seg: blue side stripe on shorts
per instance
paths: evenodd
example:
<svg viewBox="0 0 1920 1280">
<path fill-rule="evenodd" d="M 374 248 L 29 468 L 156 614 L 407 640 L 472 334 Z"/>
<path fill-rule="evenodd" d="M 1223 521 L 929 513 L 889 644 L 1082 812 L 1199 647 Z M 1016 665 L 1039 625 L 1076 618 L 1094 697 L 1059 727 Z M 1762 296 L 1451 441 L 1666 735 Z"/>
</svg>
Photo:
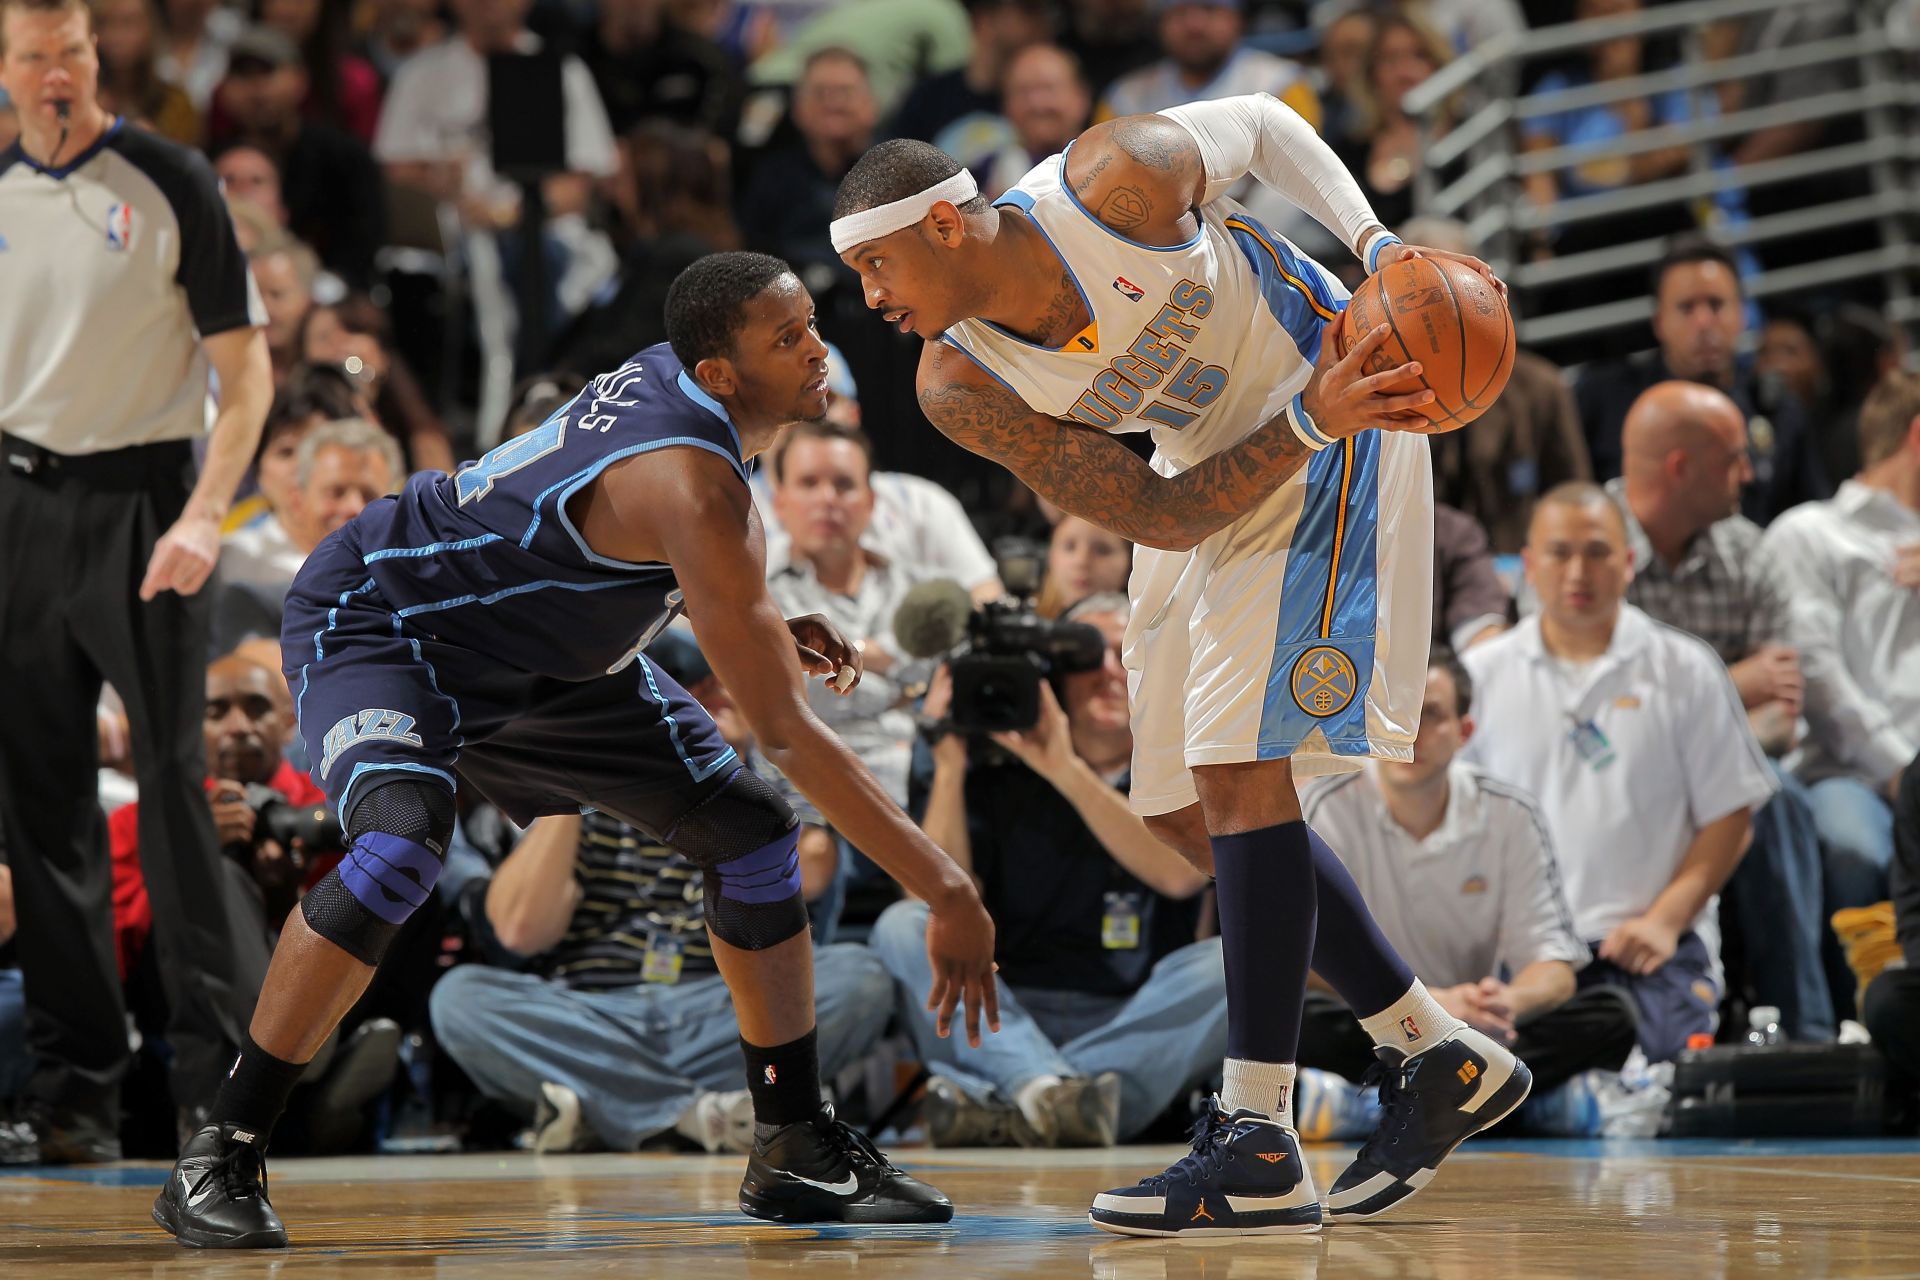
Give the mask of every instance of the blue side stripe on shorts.
<svg viewBox="0 0 1920 1280">
<path fill-rule="evenodd" d="M 736 758 L 736 751 L 729 745 L 718 757 L 703 766 L 695 763 L 684 748 L 679 733 L 677 721 L 667 709 L 666 701 L 655 679 L 651 665 L 643 653 L 637 656 L 637 664 L 640 668 L 646 685 L 655 701 L 659 704 L 674 748 L 695 782 L 703 781 Z"/>
</svg>

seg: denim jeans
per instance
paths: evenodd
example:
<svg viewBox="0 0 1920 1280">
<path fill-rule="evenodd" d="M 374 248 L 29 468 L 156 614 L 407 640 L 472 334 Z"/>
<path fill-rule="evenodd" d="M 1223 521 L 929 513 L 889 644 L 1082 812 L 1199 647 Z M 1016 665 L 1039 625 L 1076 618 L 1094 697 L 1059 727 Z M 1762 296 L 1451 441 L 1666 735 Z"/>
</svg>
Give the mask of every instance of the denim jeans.
<svg viewBox="0 0 1920 1280">
<path fill-rule="evenodd" d="M 1801 1041 L 1831 1041 L 1837 1033 L 1822 946 L 1830 932 L 1823 906 L 1823 866 L 1820 836 L 1808 790 L 1776 764 L 1772 765 L 1780 790 L 1754 813 L 1752 845 L 1729 880 L 1727 897 L 1744 944 L 1747 967 L 1759 1003 L 1779 1007 L 1787 1036 Z"/>
<path fill-rule="evenodd" d="M 1829 777 L 1813 784 L 1809 789 L 1815 821 L 1826 850 L 1827 904 L 1829 911 L 1872 904 L 1888 897 L 1887 871 L 1893 855 L 1894 814 L 1885 797 L 1864 781 L 1850 777 Z"/>
<path fill-rule="evenodd" d="M 540 976 L 479 965 L 453 968 L 434 988 L 429 1009 L 438 1041 L 489 1098 L 530 1115 L 542 1082 L 562 1083 L 580 1096 L 584 1117 L 599 1138 L 615 1150 L 632 1150 L 647 1138 L 669 1130 L 700 1093 L 744 1089 L 744 1067 L 731 995 L 718 975 L 691 978 L 675 985 L 647 984 L 607 991 L 579 991 Z M 827 946 L 814 951 L 818 1043 L 823 1081 L 864 1056 L 878 1040 L 892 1010 L 892 983 L 874 955 L 863 946 Z"/>
<path fill-rule="evenodd" d="M 30 1075 L 35 1060 L 27 1039 L 24 987 L 21 971 L 17 969 L 0 970 L 0 1100 L 10 1099 L 20 1092 Z"/>
<path fill-rule="evenodd" d="M 1123 1143 L 1142 1131 L 1186 1089 L 1216 1074 L 1226 1049 L 1226 987 L 1220 941 L 1216 938 L 1186 946 L 1160 959 L 1144 985 L 1127 997 L 997 984 L 1002 1029 L 995 1035 L 983 1031 L 981 1048 L 970 1048 L 958 1028 L 944 1041 L 935 1034 L 933 1015 L 923 1008 L 932 977 L 925 950 L 927 907 L 921 902 L 900 902 L 886 909 L 875 925 L 869 942 L 899 987 L 901 1018 L 925 1064 L 975 1097 L 1010 1100 L 1021 1085 L 1041 1075 L 1092 1076 L 1111 1071 L 1121 1078 L 1121 1111 L 1118 1136 Z"/>
</svg>

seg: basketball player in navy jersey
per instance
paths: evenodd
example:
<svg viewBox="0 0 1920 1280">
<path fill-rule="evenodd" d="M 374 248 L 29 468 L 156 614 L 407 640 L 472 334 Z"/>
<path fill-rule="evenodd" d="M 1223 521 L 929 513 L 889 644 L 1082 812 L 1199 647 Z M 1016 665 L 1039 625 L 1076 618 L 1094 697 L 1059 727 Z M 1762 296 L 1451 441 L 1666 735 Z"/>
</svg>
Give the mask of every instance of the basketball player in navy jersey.
<svg viewBox="0 0 1920 1280">
<path fill-rule="evenodd" d="M 1250 173 L 1333 230 L 1371 271 L 1417 252 L 1387 232 L 1331 151 L 1289 107 L 1260 93 L 1097 124 L 990 204 L 950 156 L 910 139 L 876 145 L 841 180 L 830 235 L 844 263 L 860 273 L 870 307 L 925 341 L 917 382 L 927 417 L 957 443 L 1003 464 L 1058 507 L 1137 542 L 1125 652 L 1135 733 L 1130 803 L 1154 831 L 1215 877 L 1228 993 L 1228 1050 L 1221 1094 L 1198 1128 L 1191 1153 L 1162 1173 L 1095 1197 L 1091 1220 L 1114 1233 L 1165 1236 L 1317 1231 L 1324 1211 L 1300 1155 L 1291 1097 L 1305 983 L 1311 968 L 1356 1010 L 1381 1059 L 1383 1123 L 1331 1187 L 1325 1212 L 1337 1220 L 1373 1218 L 1426 1186 L 1454 1147 L 1518 1107 L 1530 1088 L 1530 1072 L 1505 1046 L 1449 1015 L 1386 942 L 1335 852 L 1303 823 L 1296 783 L 1380 758 L 1411 759 L 1424 691 L 1431 605 L 1432 481 L 1419 365 L 1384 358 L 1384 323 L 1340 356 L 1332 339 L 1347 299 L 1339 281 L 1230 197 Z M 1150 430 L 1156 454 L 1146 465 L 1113 433 Z"/>
<path fill-rule="evenodd" d="M 263 1159 L 270 1133 L 305 1065 L 362 992 L 401 925 L 433 889 L 453 829 L 456 776 L 520 823 L 589 805 L 648 832 L 704 869 L 704 902 L 716 960 L 734 998 L 757 1125 L 740 1204 L 746 1214 L 779 1221 L 946 1222 L 953 1208 L 941 1193 L 905 1175 L 821 1102 L 815 1043 L 810 934 L 799 882 L 796 817 L 775 791 L 738 761 L 705 711 L 645 656 L 645 645 L 684 608 L 713 667 L 749 721 L 762 750 L 834 825 L 933 909 L 928 941 L 941 1034 L 961 1003 L 969 1041 L 996 1027 L 992 926 L 969 877 L 906 819 L 861 762 L 808 711 L 804 673 L 827 677 L 844 693 L 860 677 L 860 653 L 819 616 L 784 622 L 764 590 L 764 542 L 747 486 L 748 464 L 789 422 L 825 413 L 827 361 L 807 291 L 779 259 L 733 252 L 695 262 L 671 286 L 666 304 L 669 339 L 590 383 L 544 424 L 453 474 L 423 473 L 328 538 L 306 562 L 287 597 L 282 654 L 314 769 L 349 837 L 350 852 L 287 919 L 245 1043 L 205 1125 L 187 1143 L 152 1216 L 187 1245 L 282 1248 L 288 1235 L 268 1200 Z"/>
</svg>

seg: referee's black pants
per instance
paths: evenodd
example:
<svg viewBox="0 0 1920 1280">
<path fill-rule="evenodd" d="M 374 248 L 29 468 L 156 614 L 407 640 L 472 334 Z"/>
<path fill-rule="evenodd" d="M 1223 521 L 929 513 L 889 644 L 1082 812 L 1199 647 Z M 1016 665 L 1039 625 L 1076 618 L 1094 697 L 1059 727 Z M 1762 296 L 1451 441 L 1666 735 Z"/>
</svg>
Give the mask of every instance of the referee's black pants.
<svg viewBox="0 0 1920 1280">
<path fill-rule="evenodd" d="M 209 1103 L 232 1058 L 259 987 L 245 990 L 228 906 L 233 887 L 221 868 L 206 792 L 203 729 L 210 598 L 165 592 L 146 604 L 137 595 L 153 546 L 184 508 L 194 478 L 191 451 L 185 443 L 142 446 L 70 459 L 44 455 L 9 439 L 0 445 L 0 801 L 18 913 L 17 951 L 25 986 L 29 1043 L 39 1061 L 26 1093 L 116 1125 L 119 1083 L 128 1065 L 128 1038 L 114 946 L 110 863 L 98 800 L 96 707 L 104 676 L 125 702 L 139 789 L 138 839 L 153 921 L 153 945 L 170 1011 L 173 1093 L 182 1107 Z M 21 456 L 35 463 L 30 474 L 13 463 Z"/>
<path fill-rule="evenodd" d="M 1619 1070 L 1635 1045 L 1636 1025 L 1635 1007 L 1624 992 L 1598 987 L 1579 991 L 1565 1003 L 1518 1025 L 1511 1050 L 1528 1064 L 1534 1078 L 1534 1097 L 1589 1069 Z M 1375 1060 L 1373 1042 L 1350 1009 L 1336 998 L 1318 990 L 1307 994 L 1298 1053 L 1298 1065 L 1325 1070 L 1357 1082 Z"/>
</svg>

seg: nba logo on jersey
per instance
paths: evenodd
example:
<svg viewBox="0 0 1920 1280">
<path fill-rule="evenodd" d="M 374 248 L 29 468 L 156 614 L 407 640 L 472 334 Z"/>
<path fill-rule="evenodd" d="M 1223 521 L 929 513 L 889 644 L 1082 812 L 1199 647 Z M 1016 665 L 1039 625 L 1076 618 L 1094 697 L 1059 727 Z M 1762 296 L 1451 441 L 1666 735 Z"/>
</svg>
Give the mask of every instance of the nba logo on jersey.
<svg viewBox="0 0 1920 1280">
<path fill-rule="evenodd" d="M 1399 1025 L 1407 1041 L 1412 1042 L 1417 1041 L 1421 1036 L 1420 1030 L 1413 1016 L 1409 1015 L 1400 1019 Z"/>
<path fill-rule="evenodd" d="M 1127 297 L 1130 301 L 1139 302 L 1144 296 L 1145 291 L 1122 276 L 1117 276 L 1112 283 L 1114 289 Z"/>
<path fill-rule="evenodd" d="M 106 222 L 107 244 L 110 249 L 123 252 L 130 249 L 133 235 L 133 211 L 130 204 L 120 202 L 110 206 L 107 213 Z"/>
</svg>

